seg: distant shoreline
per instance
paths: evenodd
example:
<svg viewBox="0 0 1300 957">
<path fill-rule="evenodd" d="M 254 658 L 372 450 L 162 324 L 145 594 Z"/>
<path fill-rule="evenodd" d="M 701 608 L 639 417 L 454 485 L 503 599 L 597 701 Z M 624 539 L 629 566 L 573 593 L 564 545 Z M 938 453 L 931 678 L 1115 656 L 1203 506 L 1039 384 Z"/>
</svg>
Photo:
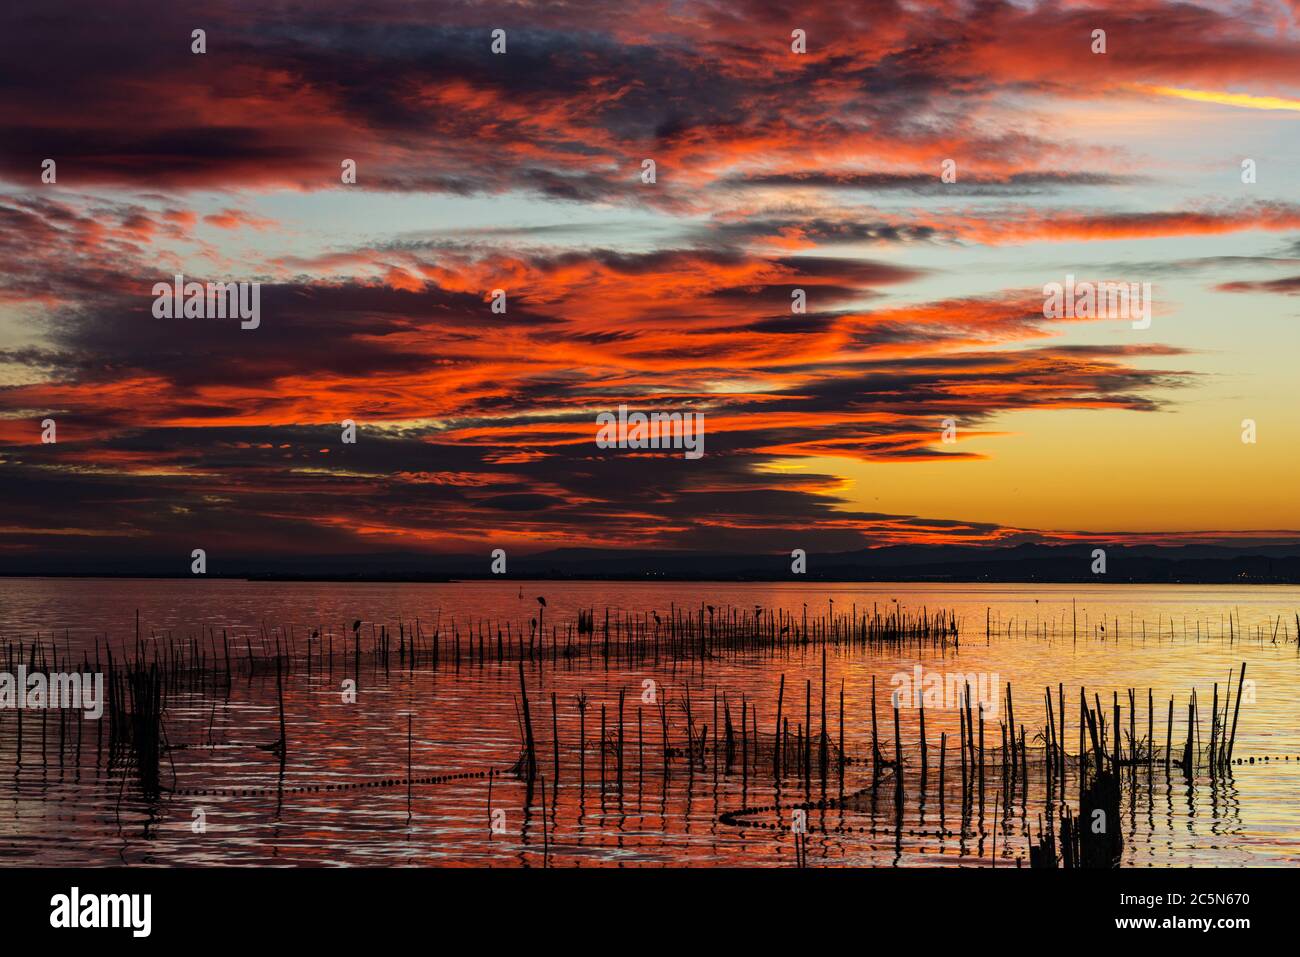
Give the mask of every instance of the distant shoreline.
<svg viewBox="0 0 1300 957">
<path fill-rule="evenodd" d="M 208 550 L 205 578 L 257 582 L 451 583 L 462 581 L 533 581 L 835 583 L 903 582 L 949 584 L 1085 584 L 1300 585 L 1300 542 L 1236 545 L 1023 544 L 1012 546 L 880 546 L 849 551 L 713 552 L 571 548 L 525 554 L 485 549 L 481 554 L 392 552 L 315 555 L 249 555 Z M 151 553 L 102 557 L 50 554 L 0 557 L 0 577 L 17 577 L 193 580 L 189 553 L 182 550 L 174 556 Z"/>
<path fill-rule="evenodd" d="M 930 577 L 838 577 L 810 576 L 795 578 L 726 577 L 697 577 L 658 575 L 558 576 L 554 575 L 464 576 L 450 577 L 416 576 L 240 575 L 164 575 L 143 573 L 93 574 L 40 572 L 22 574 L 0 573 L 0 580 L 169 581 L 232 582 L 279 584 L 459 584 L 491 582 L 502 584 L 532 582 L 561 584 L 610 582 L 619 583 L 831 585 L 835 584 L 952 585 L 975 584 L 1000 585 L 1089 585 L 1251 586 L 1300 587 L 1300 579 L 1159 579 L 1125 578 L 1113 575 L 1092 578 Z"/>
</svg>

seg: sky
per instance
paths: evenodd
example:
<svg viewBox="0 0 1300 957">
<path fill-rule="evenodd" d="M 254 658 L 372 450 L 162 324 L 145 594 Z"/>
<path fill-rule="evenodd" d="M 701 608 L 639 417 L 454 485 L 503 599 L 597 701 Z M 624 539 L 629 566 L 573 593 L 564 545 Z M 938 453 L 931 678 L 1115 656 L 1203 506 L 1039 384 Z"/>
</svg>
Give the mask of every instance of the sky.
<svg viewBox="0 0 1300 957">
<path fill-rule="evenodd" d="M 0 39 L 0 557 L 213 554 L 296 556 L 403 550 L 455 553 L 583 547 L 773 552 L 932 543 L 1300 541 L 1300 428 L 1295 367 L 1300 335 L 1300 3 L 820 3 L 735 2 L 171 4 L 136 13 L 56 2 L 5 6 Z M 619 409 L 704 415 L 705 455 L 598 446 L 596 416 Z M 154 286 L 179 274 L 194 282 L 259 283 L 259 321 L 156 315 Z M 1150 284 L 1151 318 L 1044 316 L 1045 285 L 1068 281 Z"/>
</svg>

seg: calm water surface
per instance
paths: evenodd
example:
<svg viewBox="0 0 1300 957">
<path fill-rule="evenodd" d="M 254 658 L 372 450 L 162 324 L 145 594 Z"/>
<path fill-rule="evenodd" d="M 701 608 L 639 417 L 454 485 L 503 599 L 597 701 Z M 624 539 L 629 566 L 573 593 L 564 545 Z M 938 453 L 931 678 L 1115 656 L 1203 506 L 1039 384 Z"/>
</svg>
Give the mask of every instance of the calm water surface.
<svg viewBox="0 0 1300 957">
<path fill-rule="evenodd" d="M 300 649 L 311 630 L 336 637 L 336 660 L 292 673 L 284 690 L 289 742 L 284 767 L 265 746 L 279 736 L 274 676 L 236 677 L 228 693 L 184 695 L 167 703 L 165 786 L 209 793 L 145 800 L 129 778 L 96 757 L 96 722 L 25 717 L 22 764 L 18 763 L 15 713 L 0 711 L 0 863 L 51 865 L 148 864 L 444 865 L 561 866 L 793 865 L 792 809 L 810 802 L 808 863 L 813 866 L 1015 865 L 1044 811 L 1043 774 L 1031 766 L 1029 794 L 1002 805 L 999 779 L 989 771 L 985 808 L 963 812 L 956 752 L 957 714 L 951 708 L 926 708 L 930 774 L 921 792 L 917 710 L 899 712 L 907 770 L 901 804 L 892 784 L 874 788 L 868 766 L 774 783 L 769 755 L 762 769 L 713 761 L 692 767 L 679 752 L 664 763 L 660 710 L 641 701 L 647 679 L 667 706 L 670 748 L 682 747 L 690 717 L 712 746 L 715 710 L 756 708 L 760 734 L 771 735 L 782 674 L 791 733 L 804 719 L 810 682 L 814 728 L 820 728 L 821 648 L 623 667 L 585 659 L 525 668 L 547 797 L 502 772 L 520 755 L 518 666 L 513 662 L 362 670 L 354 704 L 344 700 L 343 638 L 355 620 L 393 627 L 419 619 L 424 633 L 488 619 L 524 630 L 545 595 L 547 625 L 567 626 L 581 608 L 642 613 L 680 608 L 781 608 L 797 617 L 892 607 L 953 609 L 963 622 L 957 647 L 875 651 L 829 647 L 826 666 L 828 733 L 854 759 L 870 755 L 873 675 L 883 750 L 893 755 L 891 679 L 915 668 L 980 676 L 1012 689 L 1017 719 L 1032 737 L 1046 725 L 1043 688 L 1065 685 L 1068 748 L 1076 749 L 1079 687 L 1107 708 L 1118 690 L 1128 724 L 1127 689 L 1137 689 L 1137 738 L 1146 738 L 1148 688 L 1155 699 L 1154 738 L 1163 748 L 1169 697 L 1176 697 L 1175 748 L 1186 734 L 1186 698 L 1196 688 L 1208 736 L 1210 701 L 1244 660 L 1251 683 L 1241 710 L 1235 756 L 1254 760 L 1216 778 L 1166 777 L 1162 766 L 1124 778 L 1124 864 L 1131 866 L 1242 866 L 1291 864 L 1300 859 L 1300 702 L 1295 618 L 1300 589 L 1275 587 L 845 584 L 547 583 L 368 584 L 0 579 L 0 641 L 54 640 L 75 653 L 107 640 L 124 647 L 134 641 L 137 610 L 145 641 L 228 631 L 232 644 L 292 629 Z M 600 708 L 613 743 L 620 691 L 626 693 L 622 787 L 611 742 L 601 783 Z M 408 714 L 410 774 L 416 778 L 496 771 L 491 779 L 475 776 L 438 783 L 316 790 L 408 776 Z M 940 733 L 949 739 L 944 789 L 936 781 Z M 580 725 L 578 695 L 587 696 L 585 730 Z"/>
</svg>

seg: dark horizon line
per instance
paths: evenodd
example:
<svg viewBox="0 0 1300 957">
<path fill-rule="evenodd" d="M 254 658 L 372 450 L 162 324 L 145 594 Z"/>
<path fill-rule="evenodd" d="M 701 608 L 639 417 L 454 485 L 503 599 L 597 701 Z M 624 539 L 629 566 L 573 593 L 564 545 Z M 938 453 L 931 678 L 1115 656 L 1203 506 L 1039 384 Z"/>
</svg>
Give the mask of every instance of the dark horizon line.
<svg viewBox="0 0 1300 957">
<path fill-rule="evenodd" d="M 394 552 L 304 557 L 278 557 L 206 554 L 206 575 L 192 574 L 189 554 L 164 559 L 156 556 L 78 557 L 54 556 L 41 560 L 0 559 L 0 577 L 24 578 L 179 579 L 197 578 L 254 581 L 384 582 L 527 581 L 817 582 L 924 582 L 961 583 L 1300 584 L 1300 544 L 1220 545 L 1106 545 L 1104 572 L 1096 573 L 1097 545 L 1022 543 L 1014 546 L 898 545 L 839 552 L 809 552 L 802 557 L 802 572 L 794 572 L 791 554 L 717 553 L 568 548 L 506 558 L 506 567 L 494 574 L 489 555 Z"/>
<path fill-rule="evenodd" d="M 238 574 L 216 574 L 194 575 L 135 572 L 108 573 L 56 572 L 5 573 L 0 573 L 1 580 L 189 581 L 305 584 L 452 584 L 490 582 L 509 583 L 539 582 L 546 583 L 646 582 L 716 584 L 878 584 L 917 585 L 921 584 L 1092 585 L 1188 585 L 1300 586 L 1300 574 L 1215 576 L 1122 576 L 1110 574 L 1085 577 L 990 575 L 878 575 L 804 575 L 781 578 L 746 575 L 695 576 L 676 574 L 574 574 L 462 575 L 454 576 L 418 575 Z"/>
<path fill-rule="evenodd" d="M 1077 585 L 1227 585 L 1288 587 L 1300 585 L 1300 576 L 1220 578 L 1163 578 L 1100 576 L 1091 579 L 1055 577 L 1022 578 L 1010 577 L 856 577 L 809 576 L 800 578 L 716 577 L 695 577 L 660 575 L 595 575 L 463 576 L 453 578 L 429 577 L 376 576 L 362 577 L 308 575 L 294 576 L 203 575 L 197 576 L 132 573 L 111 574 L 31 573 L 26 574 L 0 574 L 0 580 L 30 580 L 35 579 L 117 581 L 205 581 L 296 584 L 456 584 L 491 581 L 497 582 L 584 583 L 611 582 L 623 583 L 652 582 L 687 584 L 886 584 L 909 585 L 932 584 Z"/>
</svg>

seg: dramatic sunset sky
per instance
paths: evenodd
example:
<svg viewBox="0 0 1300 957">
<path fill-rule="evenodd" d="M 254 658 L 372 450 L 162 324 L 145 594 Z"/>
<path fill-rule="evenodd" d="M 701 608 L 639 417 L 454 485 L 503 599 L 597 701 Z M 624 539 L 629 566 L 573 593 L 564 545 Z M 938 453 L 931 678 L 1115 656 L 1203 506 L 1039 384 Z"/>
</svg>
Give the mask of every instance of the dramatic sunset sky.
<svg viewBox="0 0 1300 957">
<path fill-rule="evenodd" d="M 913 542 L 1300 540 L 1300 6 L 1293 3 L 776 3 L 761 2 L 457 3 L 153 4 L 152 9 L 52 2 L 5 4 L 0 35 L 0 556 L 272 554 L 618 547 L 772 551 Z M 705 413 L 705 457 L 597 449 L 595 416 L 622 403 L 643 410 Z M 1153 284 L 1151 328 L 1120 320 L 1044 320 L 1042 285 L 1067 277 Z M 227 320 L 154 318 L 152 287 L 179 272 L 196 281 L 261 281 L 261 328 Z M 791 314 L 792 289 L 807 290 L 807 313 Z M 359 424 L 356 445 L 341 443 L 341 420 Z M 342 160 L 357 161 L 356 185 L 340 182 Z M 193 29 L 206 29 L 207 53 L 191 53 Z M 508 294 L 506 315 L 490 311 L 494 288 Z M 956 419 L 958 442 L 941 442 L 943 419 Z M 41 443 L 44 418 L 56 419 L 57 443 Z M 791 52 L 792 30 L 806 30 L 807 53 Z M 494 28 L 506 30 L 507 53 L 491 53 Z M 1245 418 L 1256 420 L 1258 442 L 1241 442 Z M 642 183 L 642 160 L 655 160 L 657 183 Z M 57 182 L 40 181 L 45 158 L 56 160 Z"/>
</svg>

